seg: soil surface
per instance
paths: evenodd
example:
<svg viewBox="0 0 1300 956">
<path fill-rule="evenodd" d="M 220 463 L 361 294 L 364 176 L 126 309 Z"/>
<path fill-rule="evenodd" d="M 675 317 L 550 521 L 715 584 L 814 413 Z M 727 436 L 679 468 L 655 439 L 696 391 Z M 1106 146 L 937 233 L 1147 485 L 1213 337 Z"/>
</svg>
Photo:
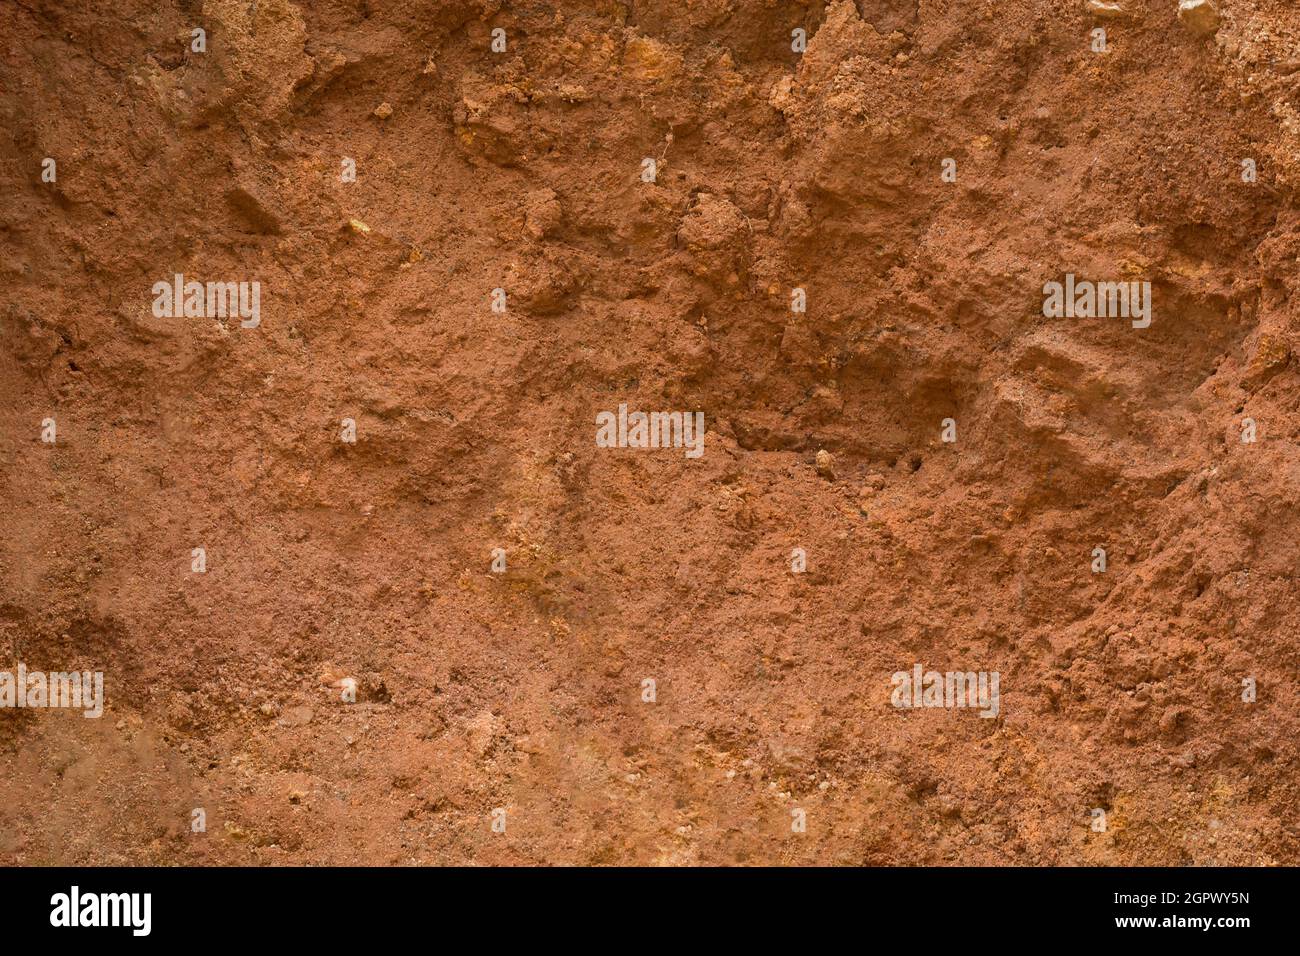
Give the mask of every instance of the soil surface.
<svg viewBox="0 0 1300 956">
<path fill-rule="evenodd" d="M 103 672 L 104 716 L 57 708 L 0 708 L 0 864 L 1298 864 L 1300 421 L 1300 8 L 1290 0 L 1220 0 L 1180 16 L 1178 0 L 939 0 L 532 2 L 350 0 L 0 0 L 0 670 Z M 704 453 L 598 444 L 597 416 L 620 409 L 704 414 Z M 1044 316 L 1045 284 L 1066 279 L 1149 283 L 1152 320 Z M 999 675 L 998 710 L 895 707 L 894 675 L 915 668 Z M 158 314 L 156 283 L 259 283 L 259 315 Z"/>
</svg>

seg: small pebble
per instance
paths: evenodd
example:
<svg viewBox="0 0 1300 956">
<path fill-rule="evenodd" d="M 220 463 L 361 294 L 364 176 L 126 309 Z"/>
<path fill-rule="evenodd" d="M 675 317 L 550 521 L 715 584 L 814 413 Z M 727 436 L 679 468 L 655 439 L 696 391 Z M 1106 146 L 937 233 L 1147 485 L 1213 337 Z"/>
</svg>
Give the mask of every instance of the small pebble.
<svg viewBox="0 0 1300 956">
<path fill-rule="evenodd" d="M 822 477 L 828 480 L 834 480 L 835 476 L 834 469 L 834 457 L 828 450 L 822 449 L 816 453 L 815 466 L 818 474 Z"/>
<path fill-rule="evenodd" d="M 1218 11 L 1210 0 L 1181 0 L 1178 9 L 1178 17 L 1185 27 L 1197 36 L 1204 36 L 1214 33 L 1219 27 L 1220 19 Z"/>
<path fill-rule="evenodd" d="M 1103 19 L 1113 19 L 1128 16 L 1128 11 L 1118 3 L 1101 0 L 1087 0 L 1085 7 L 1086 12 L 1095 17 Z"/>
</svg>

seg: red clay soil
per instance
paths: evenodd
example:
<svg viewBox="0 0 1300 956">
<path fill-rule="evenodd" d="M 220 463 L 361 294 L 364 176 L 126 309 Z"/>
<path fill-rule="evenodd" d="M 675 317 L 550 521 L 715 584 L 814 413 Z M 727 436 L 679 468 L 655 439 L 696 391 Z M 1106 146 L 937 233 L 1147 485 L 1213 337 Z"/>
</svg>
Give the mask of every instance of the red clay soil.
<svg viewBox="0 0 1300 956">
<path fill-rule="evenodd" d="M 657 0 L 508 4 L 483 0 L 0 0 L 0 670 L 103 671 L 106 703 L 99 720 L 67 708 L 0 709 L 0 864 L 1293 864 L 1300 862 L 1297 590 L 1300 283 L 1300 9 L 1290 0 L 1215 0 L 1218 24 L 1178 18 L 1178 0 L 1119 0 L 1120 12 L 1075 0 Z M 704 413 L 705 453 L 597 445 L 597 415 L 627 408 Z M 1151 319 L 1044 317 L 1044 284 L 1066 277 L 1151 283 Z M 915 667 L 1000 675 L 999 711 L 894 707 L 893 675 Z M 260 318 L 155 315 L 155 282 L 259 282 Z"/>
</svg>

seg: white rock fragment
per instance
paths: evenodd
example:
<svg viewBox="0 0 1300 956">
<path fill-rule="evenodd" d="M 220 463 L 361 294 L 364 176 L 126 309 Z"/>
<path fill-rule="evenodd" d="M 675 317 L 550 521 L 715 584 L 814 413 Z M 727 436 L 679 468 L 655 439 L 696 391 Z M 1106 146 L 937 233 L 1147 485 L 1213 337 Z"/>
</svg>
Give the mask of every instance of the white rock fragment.
<svg viewBox="0 0 1300 956">
<path fill-rule="evenodd" d="M 1105 0 L 1087 0 L 1084 5 L 1086 13 L 1094 17 L 1102 19 L 1115 19 L 1129 16 L 1128 11 L 1118 2 L 1105 2 Z"/>
<path fill-rule="evenodd" d="M 1218 10 L 1210 0 L 1180 0 L 1178 11 L 1179 20 L 1192 32 L 1200 37 L 1214 33 L 1218 28 L 1220 21 Z"/>
</svg>

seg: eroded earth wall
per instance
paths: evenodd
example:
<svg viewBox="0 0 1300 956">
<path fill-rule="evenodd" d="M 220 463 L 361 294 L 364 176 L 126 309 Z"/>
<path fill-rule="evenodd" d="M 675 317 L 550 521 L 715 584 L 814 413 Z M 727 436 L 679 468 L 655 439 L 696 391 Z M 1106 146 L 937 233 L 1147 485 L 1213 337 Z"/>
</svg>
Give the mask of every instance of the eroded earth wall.
<svg viewBox="0 0 1300 956">
<path fill-rule="evenodd" d="M 0 0 L 0 670 L 103 674 L 103 715 L 13 703 L 0 710 L 0 863 L 1262 864 L 1300 862 L 1297 762 L 1297 321 L 1300 8 L 1288 0 L 1148 0 L 938 0 L 534 2 L 340 0 Z M 597 417 L 620 410 L 704 415 L 703 451 L 598 440 Z M 997 677 L 999 699 L 981 710 L 899 687 L 916 669 Z M 1112 298 L 1052 315 L 1045 286 L 1122 282 L 1131 316 Z M 188 296 L 187 282 L 258 285 L 256 301 Z"/>
</svg>

